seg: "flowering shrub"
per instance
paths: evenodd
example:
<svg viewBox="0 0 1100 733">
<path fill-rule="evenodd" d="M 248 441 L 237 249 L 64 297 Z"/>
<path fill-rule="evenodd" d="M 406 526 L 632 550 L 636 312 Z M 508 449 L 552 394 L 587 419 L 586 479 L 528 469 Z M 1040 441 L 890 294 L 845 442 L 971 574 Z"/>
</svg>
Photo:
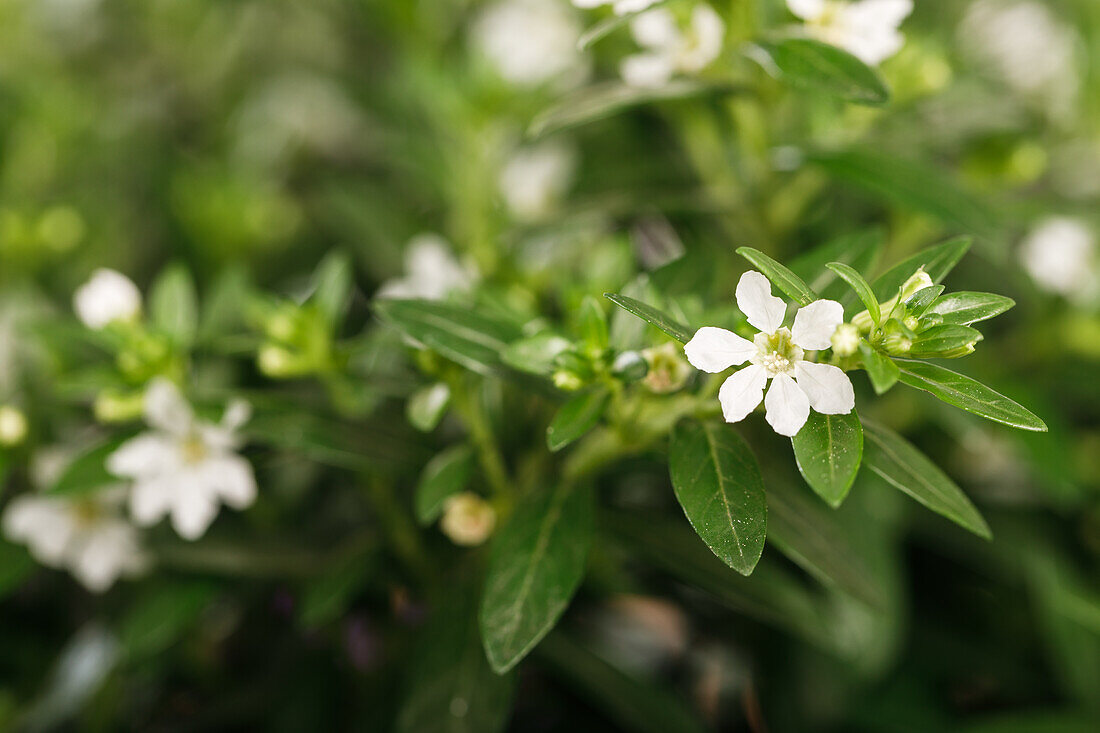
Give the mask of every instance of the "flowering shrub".
<svg viewBox="0 0 1100 733">
<path fill-rule="evenodd" d="M 427 0 L 130 4 L 15 0 L 0 10 L 0 640 L 0 728 L 18 730 L 555 730 L 577 725 L 629 731 L 774 730 L 1095 730 L 1100 704 L 1100 518 L 1096 372 L 1098 324 L 1096 69 L 1085 64 L 1100 25 L 1090 3 L 874 0 Z"/>
</svg>

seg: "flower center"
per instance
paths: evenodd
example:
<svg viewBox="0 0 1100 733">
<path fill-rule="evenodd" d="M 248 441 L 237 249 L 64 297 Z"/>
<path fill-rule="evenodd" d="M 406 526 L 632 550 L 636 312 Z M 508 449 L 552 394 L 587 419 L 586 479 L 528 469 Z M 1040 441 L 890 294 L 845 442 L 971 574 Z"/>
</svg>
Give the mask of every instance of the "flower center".
<svg viewBox="0 0 1100 733">
<path fill-rule="evenodd" d="M 207 448 L 205 444 L 198 435 L 192 434 L 183 440 L 180 445 L 181 454 L 187 463 L 200 463 L 207 455 Z"/>
<path fill-rule="evenodd" d="M 96 502 L 88 500 L 76 501 L 73 506 L 73 513 L 78 524 L 82 526 L 87 526 L 96 523 L 103 513 L 101 508 Z"/>
<path fill-rule="evenodd" d="M 789 374 L 793 372 L 795 364 L 803 359 L 803 350 L 791 341 L 791 332 L 786 327 L 782 327 L 772 334 L 760 333 L 753 339 L 758 350 L 757 354 L 751 359 L 752 363 L 765 367 L 768 377 L 774 377 L 780 374 Z"/>
</svg>

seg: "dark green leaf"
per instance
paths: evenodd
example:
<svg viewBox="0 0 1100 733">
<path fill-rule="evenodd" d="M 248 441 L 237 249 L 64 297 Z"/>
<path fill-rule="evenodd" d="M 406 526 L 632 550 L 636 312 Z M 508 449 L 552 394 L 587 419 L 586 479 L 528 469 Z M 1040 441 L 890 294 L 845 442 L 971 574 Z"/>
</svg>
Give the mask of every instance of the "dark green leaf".
<svg viewBox="0 0 1100 733">
<path fill-rule="evenodd" d="M 970 292 L 963 291 L 951 293 L 940 298 L 929 308 L 928 313 L 943 316 L 943 322 L 949 324 L 968 325 L 997 316 L 1013 307 L 1016 303 L 1010 298 L 992 293 Z"/>
<path fill-rule="evenodd" d="M 528 129 L 528 137 L 536 138 L 564 129 L 579 126 L 610 117 L 631 108 L 648 104 L 710 96 L 728 95 L 743 92 L 743 87 L 726 83 L 712 83 L 683 79 L 678 79 L 660 87 L 652 88 L 633 87 L 619 82 L 609 82 L 585 87 L 567 95 L 552 106 L 535 116 Z"/>
<path fill-rule="evenodd" d="M 936 298 L 944 292 L 945 288 L 943 285 L 933 285 L 919 290 L 907 299 L 905 303 L 906 307 L 911 314 L 920 317 Z"/>
<path fill-rule="evenodd" d="M 149 297 L 150 316 L 153 326 L 180 344 L 187 345 L 193 341 L 198 325 L 198 307 L 195 286 L 190 273 L 184 265 L 177 263 L 167 267 L 152 285 Z"/>
<path fill-rule="evenodd" d="M 510 343 L 502 353 L 502 358 L 505 363 L 515 369 L 533 374 L 544 375 L 550 374 L 553 369 L 555 357 L 571 346 L 570 341 L 554 333 L 545 332 Z"/>
<path fill-rule="evenodd" d="M 945 324 L 932 327 L 922 332 L 918 339 L 914 341 L 908 353 L 914 357 L 932 357 L 950 352 L 980 341 L 983 335 L 975 329 L 965 326 L 950 324 Z"/>
<path fill-rule="evenodd" d="M 899 379 L 900 371 L 896 363 L 888 356 L 876 350 L 865 341 L 861 340 L 859 348 L 863 361 L 864 368 L 867 372 L 876 394 L 882 395 L 891 388 Z"/>
<path fill-rule="evenodd" d="M 879 303 L 870 286 L 860 273 L 846 264 L 837 262 L 831 262 L 826 266 L 849 284 L 867 309 L 875 325 L 879 324 L 881 317 Z"/>
<path fill-rule="evenodd" d="M 927 248 L 896 265 L 875 280 L 873 284 L 875 295 L 880 301 L 885 301 L 897 295 L 899 289 L 921 266 L 935 284 L 941 282 L 971 247 L 971 240 L 967 237 L 960 237 L 939 245 Z"/>
<path fill-rule="evenodd" d="M 990 539 L 992 535 L 988 525 L 968 498 L 956 484 L 922 453 L 902 437 L 885 427 L 864 421 L 866 443 L 864 459 L 865 467 L 892 486 L 900 490 L 930 509 L 944 516 L 983 538 Z"/>
<path fill-rule="evenodd" d="M 560 450 L 584 435 L 596 425 L 604 413 L 611 396 L 604 388 L 576 394 L 559 409 L 546 431 L 547 444 L 550 450 L 555 452 Z"/>
<path fill-rule="evenodd" d="M 593 296 L 586 296 L 582 302 L 578 318 L 581 341 L 591 353 L 599 353 L 608 347 L 608 326 L 606 316 L 598 301 Z"/>
<path fill-rule="evenodd" d="M 423 525 L 431 524 L 441 513 L 447 498 L 465 489 L 475 468 L 474 453 L 468 446 L 458 445 L 439 453 L 426 465 L 420 477 L 415 496 L 415 505 L 417 520 Z"/>
<path fill-rule="evenodd" d="M 335 328 L 343 317 L 349 304 L 353 289 L 353 270 L 350 258 L 342 252 L 333 252 L 322 260 L 313 275 L 314 288 L 309 301 L 315 304 L 330 328 Z"/>
<path fill-rule="evenodd" d="M 812 411 L 804 427 L 791 440 L 798 469 L 810 487 L 833 507 L 839 506 L 847 495 L 857 475 L 862 457 L 863 439 L 861 424 L 855 412 L 844 415 L 827 415 Z"/>
<path fill-rule="evenodd" d="M 423 432 L 429 432 L 435 429 L 445 413 L 450 403 L 450 388 L 444 383 L 437 383 L 421 388 L 411 395 L 406 406 L 406 416 L 413 427 Z"/>
<path fill-rule="evenodd" d="M 371 568 L 363 557 L 356 557 L 353 561 L 342 562 L 319 577 L 311 580 L 305 585 L 296 608 L 296 615 L 299 622 L 305 629 L 315 629 L 336 621 L 346 613 L 365 577 L 369 577 Z"/>
<path fill-rule="evenodd" d="M 178 581 L 147 588 L 139 598 L 128 606 L 128 610 L 119 627 L 119 642 L 126 656 L 132 659 L 151 656 L 163 651 L 183 636 L 196 622 L 215 594 L 215 587 L 205 581 Z"/>
<path fill-rule="evenodd" d="M 755 266 L 777 287 L 801 306 L 808 305 L 818 299 L 817 295 L 796 275 L 792 271 L 758 250 L 748 247 L 739 247 L 736 252 Z"/>
<path fill-rule="evenodd" d="M 83 452 L 73 460 L 49 490 L 50 494 L 70 496 L 80 496 L 119 482 L 120 478 L 109 473 L 105 465 L 108 456 L 118 449 L 125 439 L 117 438 L 98 443 Z"/>
<path fill-rule="evenodd" d="M 763 43 L 751 48 L 750 57 L 760 63 L 769 74 L 798 86 L 821 90 L 850 102 L 881 107 L 889 101 L 890 93 L 879 73 L 849 53 L 836 47 L 807 38 L 787 38 Z"/>
<path fill-rule="evenodd" d="M 547 663 L 588 702 L 605 713 L 622 730 L 640 733 L 703 733 L 704 727 L 693 716 L 684 702 L 678 699 L 663 686 L 649 684 L 626 674 L 602 659 L 586 645 L 573 640 L 561 631 L 548 637 L 538 650 L 539 659 Z"/>
<path fill-rule="evenodd" d="M 0 599 L 4 598 L 17 587 L 37 566 L 26 549 L 0 538 Z"/>
<path fill-rule="evenodd" d="M 481 373 L 490 373 L 503 367 L 500 357 L 500 352 L 520 335 L 518 328 L 506 320 L 480 313 L 469 308 L 431 301 L 417 300 L 384 300 L 375 301 L 375 308 L 380 315 L 410 338 L 473 371 Z"/>
<path fill-rule="evenodd" d="M 927 391 L 947 403 L 994 421 L 1025 430 L 1045 432 L 1048 428 L 1041 419 L 1011 399 L 968 377 L 931 363 L 900 359 L 900 381 L 913 387 Z"/>
<path fill-rule="evenodd" d="M 499 673 L 506 672 L 522 659 L 556 624 L 583 578 L 586 560 L 593 533 L 593 497 L 590 489 L 560 485 L 520 505 L 493 539 L 488 570 L 479 616 L 481 633 L 486 654 L 493 669 Z"/>
<path fill-rule="evenodd" d="M 693 337 L 689 329 L 666 314 L 646 304 L 623 295 L 608 293 L 604 295 L 619 307 L 650 323 L 681 343 L 686 343 Z"/>
<path fill-rule="evenodd" d="M 728 424 L 688 422 L 681 423 L 674 429 L 669 450 L 669 469 L 676 496 L 692 526 L 711 550 L 728 565 L 744 575 L 749 575 L 759 560 L 763 548 L 767 525 L 767 506 L 763 481 L 754 455 L 742 438 Z"/>
<path fill-rule="evenodd" d="M 870 272 L 874 267 L 883 243 L 884 233 L 881 228 L 874 228 L 838 237 L 798 257 L 790 263 L 790 270 L 805 281 L 810 289 L 826 299 L 841 300 L 849 291 L 845 283 L 837 278 L 835 273 L 825 267 L 830 262 L 841 262 L 860 272 Z"/>
</svg>

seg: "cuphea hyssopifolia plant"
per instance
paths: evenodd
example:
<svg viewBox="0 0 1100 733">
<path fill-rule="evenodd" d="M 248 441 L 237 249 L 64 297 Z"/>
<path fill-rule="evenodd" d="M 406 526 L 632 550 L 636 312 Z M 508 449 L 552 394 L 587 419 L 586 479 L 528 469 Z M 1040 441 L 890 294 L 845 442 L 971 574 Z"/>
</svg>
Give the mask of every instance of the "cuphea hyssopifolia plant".
<svg viewBox="0 0 1100 733">
<path fill-rule="evenodd" d="M 560 403 L 546 428 L 546 447 L 540 456 L 523 456 L 510 467 L 467 397 L 462 398 L 471 444 L 449 448 L 428 464 L 417 491 L 418 518 L 426 525 L 440 517 L 447 497 L 478 488 L 478 463 L 494 491 L 498 512 L 479 609 L 480 635 L 491 668 L 501 674 L 516 664 L 553 628 L 582 579 L 596 518 L 591 480 L 623 458 L 667 445 L 672 488 L 691 526 L 716 556 L 743 576 L 754 572 L 768 534 L 769 504 L 777 513 L 790 497 L 775 469 L 764 471 L 735 423 L 744 420 L 763 402 L 766 423 L 791 441 L 797 469 L 811 489 L 832 507 L 840 506 L 862 470 L 980 536 L 991 537 L 987 523 L 960 488 L 914 446 L 885 425 L 860 418 L 849 374 L 862 369 L 879 395 L 901 382 L 976 415 L 1020 429 L 1043 431 L 1047 426 L 1028 410 L 975 380 L 925 359 L 951 359 L 971 354 L 982 335 L 973 325 L 1008 310 L 1014 302 L 995 293 L 947 292 L 940 283 L 969 248 L 969 240 L 958 239 L 921 251 L 870 281 L 847 262 L 824 260 L 810 279 L 840 300 L 862 301 L 863 311 L 817 294 L 797 273 L 755 249 L 738 250 L 753 266 L 736 285 L 736 301 L 745 319 L 729 329 L 702 324 L 696 329 L 651 304 L 623 294 L 606 294 L 610 302 L 649 325 L 650 349 L 617 348 L 603 309 L 593 297 L 584 301 L 561 332 L 541 320 L 521 325 L 498 313 L 449 303 L 413 300 L 378 300 L 377 312 L 421 347 L 474 374 L 515 379 L 529 396 L 540 395 Z M 799 564 L 808 562 L 797 533 L 786 532 L 778 547 Z M 435 404 L 440 412 L 465 384 L 452 378 Z M 691 381 L 689 363 L 712 376 Z M 834 259 L 848 254 L 832 248 Z"/>
</svg>

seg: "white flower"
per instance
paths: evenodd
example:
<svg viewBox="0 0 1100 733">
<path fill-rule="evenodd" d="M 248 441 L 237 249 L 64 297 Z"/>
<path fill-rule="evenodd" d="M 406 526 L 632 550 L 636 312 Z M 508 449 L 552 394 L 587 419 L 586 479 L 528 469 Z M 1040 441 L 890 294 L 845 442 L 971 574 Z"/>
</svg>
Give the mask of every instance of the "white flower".
<svg viewBox="0 0 1100 733">
<path fill-rule="evenodd" d="M 481 14 L 472 27 L 472 42 L 494 66 L 503 79 L 518 86 L 536 86 L 552 81 L 579 81 L 588 72 L 588 62 L 576 46 L 582 29 L 574 12 L 558 0 L 505 0 L 491 5 Z"/>
<path fill-rule="evenodd" d="M 94 271 L 89 281 L 76 290 L 74 297 L 74 308 L 81 321 L 90 328 L 98 330 L 113 322 L 131 320 L 137 317 L 140 312 L 142 303 L 141 294 L 136 285 L 124 275 L 111 269 L 101 268 Z"/>
<path fill-rule="evenodd" d="M 249 406 L 241 401 L 230 402 L 220 425 L 198 420 L 175 385 L 164 379 L 156 379 L 150 385 L 145 396 L 145 419 L 154 429 L 128 441 L 108 457 L 106 467 L 114 475 L 133 479 L 130 510 L 137 523 L 148 527 L 170 513 L 173 527 L 185 539 L 195 539 L 203 534 L 215 518 L 221 502 L 236 509 L 244 509 L 254 502 L 257 490 L 251 465 L 235 452 L 240 442 L 235 432 L 249 418 Z"/>
<path fill-rule="evenodd" d="M 144 569 L 147 561 L 141 549 L 137 529 L 118 514 L 118 505 L 125 497 L 123 492 L 108 490 L 87 497 L 73 498 L 60 496 L 22 495 L 12 500 L 3 516 L 3 531 L 10 540 L 26 543 L 31 554 L 41 563 L 54 568 L 68 568 L 81 583 L 94 592 L 106 591 L 121 575 L 133 575 Z"/>
<path fill-rule="evenodd" d="M 493 531 L 496 521 L 496 512 L 483 498 L 471 492 L 463 492 L 448 498 L 445 503 L 443 516 L 440 525 L 441 530 L 456 544 L 464 546 L 475 546 L 483 543 Z"/>
<path fill-rule="evenodd" d="M 626 57 L 621 64 L 620 72 L 626 84 L 637 87 L 658 87 L 664 85 L 677 73 L 693 74 L 702 70 L 720 55 L 726 28 L 719 15 L 707 3 L 699 3 L 692 11 L 690 26 L 686 32 L 682 31 L 672 13 L 661 7 L 638 16 L 631 21 L 631 30 L 635 40 L 646 52 Z"/>
<path fill-rule="evenodd" d="M 1053 217 L 1042 221 L 1028 236 L 1022 244 L 1020 255 L 1023 266 L 1037 283 L 1046 290 L 1080 301 L 1086 300 L 1097 293 L 1100 285 L 1100 264 L 1096 257 L 1096 239 L 1092 232 L 1080 221 L 1066 217 Z"/>
<path fill-rule="evenodd" d="M 659 0 L 572 0 L 573 5 L 578 8 L 586 9 L 590 9 L 605 5 L 611 5 L 614 14 L 621 16 L 630 13 L 639 12 L 659 2 Z"/>
<path fill-rule="evenodd" d="M 576 165 L 575 149 L 559 141 L 548 141 L 537 145 L 521 149 L 514 153 L 502 169 L 499 179 L 500 192 L 508 207 L 516 217 L 526 220 L 538 219 L 550 213 L 554 205 L 564 194 L 570 185 Z"/>
<path fill-rule="evenodd" d="M 830 348 L 832 335 L 843 321 L 843 307 L 833 300 L 818 300 L 798 310 L 790 330 L 782 326 L 786 308 L 784 301 L 772 295 L 769 280 L 759 272 L 749 271 L 742 275 L 736 289 L 737 304 L 751 325 L 761 331 L 751 342 L 727 330 L 714 327 L 702 327 L 684 347 L 689 362 L 702 371 L 717 373 L 749 361 L 751 365 L 735 372 L 720 387 L 719 398 L 726 421 L 731 423 L 743 420 L 763 399 L 767 421 L 777 433 L 793 437 L 806 422 L 811 408 L 822 414 L 846 414 L 854 408 L 854 391 L 848 376 L 837 367 L 803 360 L 804 351 Z M 773 383 L 764 397 L 764 388 L 769 377 Z"/>
<path fill-rule="evenodd" d="M 410 240 L 406 248 L 405 265 L 406 276 L 389 280 L 381 285 L 375 297 L 383 298 L 412 298 L 439 300 L 454 292 L 468 290 L 474 282 L 473 273 L 459 262 L 453 254 L 447 241 L 438 235 L 429 233 L 418 235 Z"/>
<path fill-rule="evenodd" d="M 868 64 L 877 64 L 898 52 L 904 43 L 904 36 L 897 30 L 901 23 L 913 10 L 913 0 L 859 0 L 853 3 L 842 0 L 787 0 L 788 7 L 792 13 L 806 22 L 805 31 L 815 39 L 842 48 Z"/>
</svg>

